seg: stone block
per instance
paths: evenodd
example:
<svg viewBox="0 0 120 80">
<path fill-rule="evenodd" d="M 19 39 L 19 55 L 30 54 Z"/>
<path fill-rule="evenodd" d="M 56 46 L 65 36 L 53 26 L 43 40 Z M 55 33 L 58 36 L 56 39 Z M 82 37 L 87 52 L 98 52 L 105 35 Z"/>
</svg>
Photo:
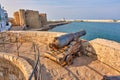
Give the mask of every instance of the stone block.
<svg viewBox="0 0 120 80">
<path fill-rule="evenodd" d="M 15 18 L 9 18 L 8 21 L 9 22 L 13 25 L 11 26 L 17 26 L 16 21 L 15 23 Z"/>
<path fill-rule="evenodd" d="M 9 57 L 6 53 L 4 56 L 5 59 L 9 60 Z"/>
<path fill-rule="evenodd" d="M 119 60 L 120 56 L 120 52 L 119 54 L 120 50 L 120 44 L 116 42 L 103 39 L 97 39 L 90 41 L 91 46 L 93 47 L 96 53 L 98 60 L 101 60 L 99 61 L 103 62 L 108 65 L 114 68 L 119 71 L 120 71 L 120 58 Z"/>
<path fill-rule="evenodd" d="M 9 55 L 9 60 L 12 61 L 13 61 L 13 56 Z"/>
<path fill-rule="evenodd" d="M 18 58 L 17 56 L 13 56 L 13 62 L 16 62 Z"/>
</svg>

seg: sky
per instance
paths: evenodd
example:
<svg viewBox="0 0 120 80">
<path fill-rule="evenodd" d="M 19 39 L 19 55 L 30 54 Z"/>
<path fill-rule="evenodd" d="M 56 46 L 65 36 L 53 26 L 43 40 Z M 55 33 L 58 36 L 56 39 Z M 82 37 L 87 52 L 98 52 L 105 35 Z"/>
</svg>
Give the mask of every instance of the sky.
<svg viewBox="0 0 120 80">
<path fill-rule="evenodd" d="M 0 4 L 5 7 L 3 8 L 6 9 L 9 15 L 9 17 L 12 17 L 14 12 L 17 11 L 19 10 L 17 9 L 25 9 L 36 10 L 40 12 L 41 13 L 46 13 L 47 15 L 48 20 L 53 20 L 65 18 L 68 19 L 120 19 L 120 0 L 0 0 Z"/>
</svg>

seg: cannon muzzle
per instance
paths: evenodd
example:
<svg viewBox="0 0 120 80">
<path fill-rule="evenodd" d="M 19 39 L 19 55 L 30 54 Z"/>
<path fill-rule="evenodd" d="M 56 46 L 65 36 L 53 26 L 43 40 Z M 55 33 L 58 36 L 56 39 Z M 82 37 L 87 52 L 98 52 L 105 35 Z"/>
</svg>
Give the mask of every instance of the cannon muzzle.
<svg viewBox="0 0 120 80">
<path fill-rule="evenodd" d="M 57 37 L 55 37 L 53 42 L 52 45 L 53 46 L 57 48 L 62 48 L 67 45 L 72 41 L 76 39 L 79 39 L 80 37 L 85 35 L 86 33 L 86 31 L 85 30 L 81 30 L 81 31 L 74 33 L 67 34 Z"/>
</svg>

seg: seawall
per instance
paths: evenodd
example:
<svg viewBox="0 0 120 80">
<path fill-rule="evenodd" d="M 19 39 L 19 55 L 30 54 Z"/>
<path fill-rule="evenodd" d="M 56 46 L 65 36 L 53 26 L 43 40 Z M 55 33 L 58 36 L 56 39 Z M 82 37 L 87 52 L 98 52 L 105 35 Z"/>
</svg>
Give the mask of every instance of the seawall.
<svg viewBox="0 0 120 80">
<path fill-rule="evenodd" d="M 57 26 L 68 24 L 71 22 L 61 22 L 53 23 L 55 22 L 51 23 L 50 23 L 40 28 L 36 29 L 28 29 L 31 31 L 45 31 L 55 28 Z"/>
</svg>

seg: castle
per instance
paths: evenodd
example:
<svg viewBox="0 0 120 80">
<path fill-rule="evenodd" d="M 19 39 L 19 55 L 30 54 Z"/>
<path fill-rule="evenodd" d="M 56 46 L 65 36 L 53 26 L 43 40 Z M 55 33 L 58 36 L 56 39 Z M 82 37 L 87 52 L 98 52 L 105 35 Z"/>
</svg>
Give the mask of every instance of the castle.
<svg viewBox="0 0 120 80">
<path fill-rule="evenodd" d="M 42 27 L 47 24 L 47 18 L 45 13 L 40 13 L 40 15 L 38 11 L 31 10 L 27 10 L 21 9 L 19 11 L 15 12 L 14 13 L 14 18 L 12 22 L 12 25 L 15 26 L 26 26 L 28 28 L 38 28 Z"/>
</svg>

